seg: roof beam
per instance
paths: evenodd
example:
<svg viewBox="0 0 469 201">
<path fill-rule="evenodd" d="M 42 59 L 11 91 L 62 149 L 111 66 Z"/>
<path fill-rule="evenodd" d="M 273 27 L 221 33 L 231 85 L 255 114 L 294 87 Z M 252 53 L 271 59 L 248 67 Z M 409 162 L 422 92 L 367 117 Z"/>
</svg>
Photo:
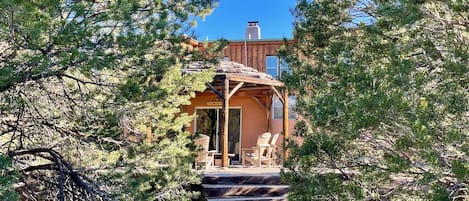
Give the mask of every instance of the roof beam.
<svg viewBox="0 0 469 201">
<path fill-rule="evenodd" d="M 283 97 L 277 89 L 273 86 L 271 86 L 271 88 L 282 103 L 285 103 L 285 100 L 281 97 Z"/>
<path fill-rule="evenodd" d="M 230 98 L 243 86 L 244 82 L 241 82 L 237 84 L 232 90 L 229 94 L 228 96 L 228 100 Z"/>
<path fill-rule="evenodd" d="M 261 108 L 262 106 L 262 110 L 263 108 L 267 113 L 268 109 L 267 106 L 266 106 L 259 100 L 260 99 L 254 96 L 252 96 L 252 98 Z"/>
<path fill-rule="evenodd" d="M 226 74 L 225 77 L 231 81 L 234 81 L 250 83 L 258 84 L 262 85 L 277 86 L 283 86 L 283 83 L 279 81 L 275 80 L 262 79 L 260 78 L 249 77 L 238 75 L 230 74 Z"/>
<path fill-rule="evenodd" d="M 215 88 L 211 83 L 207 82 L 206 85 L 214 92 L 222 99 L 226 99 L 225 98 L 222 93 Z"/>
</svg>

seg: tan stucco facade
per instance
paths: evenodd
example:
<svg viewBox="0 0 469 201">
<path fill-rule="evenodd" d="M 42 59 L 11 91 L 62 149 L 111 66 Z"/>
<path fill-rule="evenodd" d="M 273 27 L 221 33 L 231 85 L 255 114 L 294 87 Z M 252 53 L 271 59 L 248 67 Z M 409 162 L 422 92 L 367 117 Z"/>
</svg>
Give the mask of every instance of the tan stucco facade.
<svg viewBox="0 0 469 201">
<path fill-rule="evenodd" d="M 229 101 L 230 108 L 237 108 L 241 109 L 241 148 L 256 147 L 257 136 L 265 132 L 270 132 L 273 134 L 282 132 L 283 128 L 283 123 L 282 119 L 272 119 L 272 115 L 267 116 L 267 112 L 250 96 L 238 96 L 234 95 Z M 194 114 L 196 108 L 221 108 L 221 106 L 214 106 L 210 104 L 219 101 L 219 100 L 215 94 L 205 95 L 199 95 L 191 99 L 191 105 L 184 106 L 184 112 L 190 114 Z M 277 142 L 278 151 L 281 151 L 282 142 L 284 137 L 280 136 Z M 195 120 L 194 122 L 193 120 L 189 128 L 187 128 L 190 133 L 194 133 Z M 291 132 L 295 132 L 293 130 L 295 120 L 289 120 L 289 127 Z M 268 119 L 269 117 L 270 125 L 268 129 Z"/>
</svg>

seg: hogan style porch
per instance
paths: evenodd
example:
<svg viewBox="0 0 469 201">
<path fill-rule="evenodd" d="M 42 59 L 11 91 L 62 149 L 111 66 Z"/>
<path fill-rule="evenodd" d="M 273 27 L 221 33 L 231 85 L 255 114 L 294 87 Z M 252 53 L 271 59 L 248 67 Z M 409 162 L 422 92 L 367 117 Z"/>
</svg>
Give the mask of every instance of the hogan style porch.
<svg viewBox="0 0 469 201">
<path fill-rule="evenodd" d="M 243 120 L 242 127 L 244 140 L 240 142 L 240 148 L 252 146 L 253 141 L 256 137 L 264 132 L 270 132 L 272 98 L 275 94 L 283 105 L 283 136 L 284 140 L 289 137 L 288 102 L 288 91 L 283 87 L 283 83 L 274 79 L 272 76 L 235 62 L 223 61 L 216 65 L 214 79 L 211 83 L 206 83 L 207 89 L 203 92 L 199 93 L 191 101 L 192 105 L 184 108 L 184 112 L 191 113 L 195 113 L 196 107 L 203 107 L 209 105 L 216 105 L 220 106 L 220 116 L 219 120 L 220 124 L 220 151 L 222 162 L 221 166 L 225 168 L 229 166 L 228 157 L 229 155 L 228 150 L 229 134 L 230 110 L 231 106 L 242 108 L 243 112 Z M 201 62 L 196 62 L 187 66 L 183 71 L 185 73 L 195 73 L 209 69 Z M 287 151 L 283 148 L 282 157 L 286 157 Z M 192 127 L 191 132 L 197 132 Z M 257 130 L 253 129 L 248 129 L 255 126 Z M 264 128 L 258 128 L 260 124 Z M 261 113 L 266 115 L 259 115 Z"/>
</svg>

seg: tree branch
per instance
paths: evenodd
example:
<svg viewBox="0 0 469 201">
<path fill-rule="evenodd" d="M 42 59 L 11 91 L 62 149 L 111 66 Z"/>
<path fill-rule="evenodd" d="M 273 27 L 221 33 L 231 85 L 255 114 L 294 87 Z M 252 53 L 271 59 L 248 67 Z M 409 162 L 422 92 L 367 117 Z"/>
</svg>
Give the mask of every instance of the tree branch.
<svg viewBox="0 0 469 201">
<path fill-rule="evenodd" d="M 81 177 L 74 169 L 71 164 L 70 164 L 57 152 L 51 149 L 45 148 L 34 148 L 36 149 L 21 150 L 13 151 L 8 153 L 9 157 L 15 157 L 23 155 L 41 155 L 42 153 L 46 153 L 50 155 L 51 157 L 50 161 L 51 160 L 55 162 L 56 163 L 59 170 L 60 171 L 62 166 L 66 168 L 67 171 L 63 171 L 59 174 L 67 174 L 72 180 L 75 183 L 81 188 L 85 190 L 87 192 L 93 195 L 97 195 L 101 197 L 110 197 L 106 194 L 108 193 L 103 192 L 95 187 L 92 186 L 84 181 Z"/>
</svg>

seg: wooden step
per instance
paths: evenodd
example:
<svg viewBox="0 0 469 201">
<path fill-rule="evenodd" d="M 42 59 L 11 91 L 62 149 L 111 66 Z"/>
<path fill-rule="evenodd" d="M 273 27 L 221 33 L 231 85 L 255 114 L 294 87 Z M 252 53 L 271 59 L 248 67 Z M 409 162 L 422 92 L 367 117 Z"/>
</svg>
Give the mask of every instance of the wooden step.
<svg viewBox="0 0 469 201">
<path fill-rule="evenodd" d="M 283 196 L 287 194 L 289 190 L 289 185 L 262 185 L 254 184 L 232 185 L 208 184 L 202 184 L 203 188 L 203 192 L 206 197 L 215 197 L 238 196 L 250 196 L 263 197 L 268 196 L 270 197 Z"/>
<path fill-rule="evenodd" d="M 252 184 L 269 185 L 284 184 L 281 180 L 280 176 L 205 176 L 202 181 L 203 184 L 224 184 L 228 185 L 241 184 Z"/>
<path fill-rule="evenodd" d="M 287 196 L 278 196 L 262 197 L 244 196 L 226 196 L 222 197 L 218 197 L 212 198 L 214 197 L 209 197 L 208 196 L 207 201 L 287 201 Z"/>
</svg>

